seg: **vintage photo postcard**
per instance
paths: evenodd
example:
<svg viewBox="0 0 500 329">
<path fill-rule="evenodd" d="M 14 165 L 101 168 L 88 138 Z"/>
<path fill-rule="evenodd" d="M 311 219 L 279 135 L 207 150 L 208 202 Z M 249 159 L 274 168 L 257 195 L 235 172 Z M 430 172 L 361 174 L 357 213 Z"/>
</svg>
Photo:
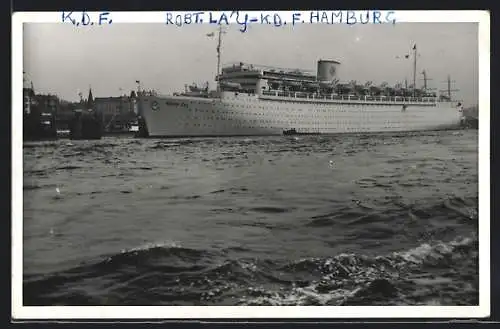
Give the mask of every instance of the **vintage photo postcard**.
<svg viewBox="0 0 500 329">
<path fill-rule="evenodd" d="M 15 13 L 13 17 L 12 200 L 12 307 L 14 319 L 59 319 L 360 318 L 476 318 L 490 315 L 489 74 L 489 12 L 475 11 L 375 11 L 79 12 Z"/>
</svg>

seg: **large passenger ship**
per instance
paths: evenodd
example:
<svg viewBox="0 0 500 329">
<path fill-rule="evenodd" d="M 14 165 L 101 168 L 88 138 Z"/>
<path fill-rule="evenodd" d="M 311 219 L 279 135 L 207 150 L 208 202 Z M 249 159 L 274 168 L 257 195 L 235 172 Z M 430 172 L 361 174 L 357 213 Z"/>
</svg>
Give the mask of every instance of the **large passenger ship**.
<svg viewBox="0 0 500 329">
<path fill-rule="evenodd" d="M 361 85 L 353 81 L 341 83 L 338 78 L 340 62 L 332 60 L 318 60 L 316 73 L 301 70 L 270 67 L 244 63 L 231 64 L 220 69 L 221 47 L 221 29 L 219 29 L 217 49 L 217 90 L 209 90 L 208 83 L 203 89 L 195 85 L 187 86 L 184 92 L 166 96 L 144 91 L 139 88 L 137 102 L 140 126 L 143 135 L 154 137 L 222 136 L 251 135 L 312 134 L 389 132 L 449 129 L 459 126 L 463 117 L 462 103 L 452 100 L 451 94 L 438 96 L 427 89 L 425 82 L 423 88 L 416 88 L 416 71 L 417 49 L 413 46 L 413 85 L 408 87 L 401 84 L 391 87 L 384 83 L 376 86 L 368 82 Z"/>
</svg>

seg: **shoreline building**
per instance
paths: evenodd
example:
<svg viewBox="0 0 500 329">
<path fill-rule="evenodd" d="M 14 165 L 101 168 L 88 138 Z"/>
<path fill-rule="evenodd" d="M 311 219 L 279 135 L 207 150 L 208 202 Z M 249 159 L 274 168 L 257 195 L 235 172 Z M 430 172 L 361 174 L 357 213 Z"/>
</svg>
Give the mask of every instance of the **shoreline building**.
<svg viewBox="0 0 500 329">
<path fill-rule="evenodd" d="M 80 108 L 74 111 L 74 115 L 70 123 L 70 139 L 101 139 L 103 131 L 102 126 L 102 114 L 94 109 L 94 99 L 91 88 L 89 88 L 89 93 L 88 98 L 85 100 L 80 92 Z"/>
<path fill-rule="evenodd" d="M 23 138 L 26 140 L 32 140 L 57 138 L 56 119 L 57 109 L 60 101 L 56 95 L 46 94 L 36 94 L 33 86 L 33 82 L 23 78 Z"/>
</svg>

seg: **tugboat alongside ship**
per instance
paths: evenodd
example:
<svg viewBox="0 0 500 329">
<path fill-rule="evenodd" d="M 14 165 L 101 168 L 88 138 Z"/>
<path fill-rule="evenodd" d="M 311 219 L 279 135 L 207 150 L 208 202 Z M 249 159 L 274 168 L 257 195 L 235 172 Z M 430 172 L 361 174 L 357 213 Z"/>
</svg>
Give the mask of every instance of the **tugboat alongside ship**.
<svg viewBox="0 0 500 329">
<path fill-rule="evenodd" d="M 303 70 L 261 66 L 253 64 L 239 63 L 220 68 L 222 32 L 220 27 L 217 48 L 217 63 L 216 90 L 192 86 L 183 92 L 168 96 L 161 96 L 138 89 L 138 99 L 140 131 L 152 137 L 232 136 L 241 135 L 274 135 L 391 132 L 451 129 L 458 128 L 463 119 L 461 102 L 453 100 L 450 95 L 437 95 L 428 90 L 425 81 L 424 88 L 416 88 L 417 46 L 413 46 L 413 83 L 408 89 L 399 84 L 391 88 L 386 82 L 378 86 L 368 82 L 360 85 L 355 81 L 341 83 L 338 74 L 340 62 L 332 60 L 318 60 L 316 74 Z"/>
</svg>

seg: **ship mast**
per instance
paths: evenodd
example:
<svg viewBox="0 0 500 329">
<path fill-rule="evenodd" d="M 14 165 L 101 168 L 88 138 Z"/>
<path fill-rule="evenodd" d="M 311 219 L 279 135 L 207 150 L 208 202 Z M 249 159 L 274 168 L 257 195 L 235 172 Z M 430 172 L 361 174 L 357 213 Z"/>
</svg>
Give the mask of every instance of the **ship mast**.
<svg viewBox="0 0 500 329">
<path fill-rule="evenodd" d="M 220 75 L 220 68 L 221 52 L 222 34 L 222 25 L 219 25 L 218 38 L 217 49 L 216 47 L 217 53 L 217 74 L 216 78 L 217 82 L 217 90 L 219 93 L 220 89 L 219 77 Z"/>
<path fill-rule="evenodd" d="M 446 83 L 447 83 L 447 89 L 445 90 L 441 90 L 441 92 L 446 92 L 449 100 L 451 101 L 451 93 L 456 91 L 460 91 L 457 89 L 451 89 L 451 83 L 453 83 L 456 81 L 452 81 L 450 75 L 448 75 Z"/>
<path fill-rule="evenodd" d="M 415 98 L 416 94 L 416 76 L 417 58 L 417 51 L 416 44 L 414 44 L 413 49 L 413 55 L 414 59 L 413 64 L 413 95 Z"/>
<path fill-rule="evenodd" d="M 451 75 L 448 75 L 447 80 L 447 91 L 448 97 L 451 101 L 451 91 L 452 93 L 451 85 L 451 81 L 452 83 L 450 76 Z M 455 91 L 457 90 L 452 90 Z"/>
<path fill-rule="evenodd" d="M 422 72 L 424 83 L 424 90 L 427 90 L 427 82 L 428 80 L 427 75 L 425 70 L 422 71 Z"/>
<path fill-rule="evenodd" d="M 137 80 L 135 81 L 137 85 L 137 96 L 139 97 L 141 94 L 141 85 L 140 80 Z"/>
<path fill-rule="evenodd" d="M 428 78 L 427 73 L 424 68 L 424 70 L 420 73 L 423 75 L 423 79 L 422 79 L 424 84 L 423 89 L 425 93 L 427 93 L 433 90 L 435 90 L 435 88 L 429 88 L 428 85 L 428 81 L 433 80 L 432 78 Z"/>
</svg>

